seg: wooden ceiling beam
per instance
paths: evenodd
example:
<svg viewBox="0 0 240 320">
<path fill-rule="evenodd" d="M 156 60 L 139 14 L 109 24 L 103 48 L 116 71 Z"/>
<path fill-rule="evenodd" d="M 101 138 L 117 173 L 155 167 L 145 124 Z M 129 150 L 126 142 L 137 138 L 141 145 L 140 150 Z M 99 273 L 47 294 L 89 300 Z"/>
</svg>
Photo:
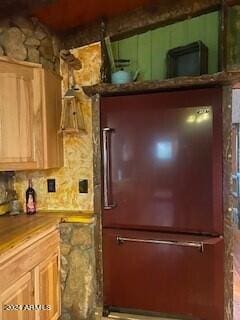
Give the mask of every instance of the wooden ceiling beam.
<svg viewBox="0 0 240 320">
<path fill-rule="evenodd" d="M 126 14 L 109 19 L 106 23 L 106 36 L 109 36 L 113 40 L 117 40 L 139 33 L 155 28 L 196 16 L 204 13 L 213 11 L 219 8 L 221 4 L 221 0 L 157 0 L 153 5 L 139 8 Z M 62 36 L 62 40 L 66 49 L 69 49 L 79 47 L 102 40 L 101 39 L 101 30 L 100 21 L 87 26 L 76 28 L 66 33 Z"/>
<path fill-rule="evenodd" d="M 91 97 L 99 93 L 102 96 L 109 96 L 123 94 L 129 94 L 147 92 L 162 91 L 171 90 L 194 87 L 209 87 L 219 85 L 223 86 L 224 85 L 236 85 L 240 83 L 240 72 L 234 71 L 232 72 L 221 72 L 209 75 L 208 74 L 199 76 L 186 76 L 162 80 L 144 81 L 131 82 L 129 83 L 119 85 L 106 83 L 99 83 L 95 85 L 91 86 L 83 86 L 82 88 L 85 94 Z"/>
<path fill-rule="evenodd" d="M 3 19 L 10 16 L 19 15 L 24 15 L 31 14 L 33 11 L 46 5 L 54 3 L 56 0 L 5 0 L 0 0 L 0 18 Z"/>
</svg>

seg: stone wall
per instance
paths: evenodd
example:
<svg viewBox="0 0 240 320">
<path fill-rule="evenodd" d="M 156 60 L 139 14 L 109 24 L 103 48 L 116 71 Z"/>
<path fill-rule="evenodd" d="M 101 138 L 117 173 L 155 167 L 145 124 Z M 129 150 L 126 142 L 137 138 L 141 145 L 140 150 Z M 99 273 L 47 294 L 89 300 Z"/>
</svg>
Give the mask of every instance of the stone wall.
<svg viewBox="0 0 240 320">
<path fill-rule="evenodd" d="M 62 315 L 61 320 L 87 320 L 94 319 L 96 287 L 95 272 L 95 260 L 94 237 L 94 225 L 89 224 L 71 223 L 64 223 L 60 225 L 61 243 L 61 280 L 62 302 Z"/>
<path fill-rule="evenodd" d="M 0 56 L 7 56 L 14 59 L 36 63 L 41 63 L 46 68 L 59 72 L 60 66 L 59 62 L 60 42 L 56 36 L 51 32 L 35 18 L 27 19 L 23 17 L 15 17 L 13 18 L 0 21 Z"/>
</svg>

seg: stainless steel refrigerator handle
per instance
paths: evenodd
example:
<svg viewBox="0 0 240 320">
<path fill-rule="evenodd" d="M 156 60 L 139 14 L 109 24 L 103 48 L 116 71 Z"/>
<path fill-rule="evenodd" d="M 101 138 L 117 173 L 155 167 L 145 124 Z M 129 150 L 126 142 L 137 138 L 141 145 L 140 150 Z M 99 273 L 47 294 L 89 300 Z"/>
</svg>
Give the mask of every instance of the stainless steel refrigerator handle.
<svg viewBox="0 0 240 320">
<path fill-rule="evenodd" d="M 110 145 L 109 134 L 114 130 L 110 128 L 103 128 L 103 154 L 104 180 L 104 209 L 108 210 L 112 209 L 116 206 L 114 203 L 110 203 L 109 197 L 110 191 L 110 172 L 111 168 L 110 163 L 110 151 L 109 149 Z"/>
<path fill-rule="evenodd" d="M 144 239 L 128 238 L 117 236 L 116 239 L 119 245 L 124 243 L 125 242 L 131 242 L 146 243 L 164 245 L 172 245 L 177 246 L 190 247 L 197 248 L 201 251 L 199 252 L 204 252 L 204 246 L 203 242 L 191 242 L 167 240 L 154 240 Z"/>
</svg>

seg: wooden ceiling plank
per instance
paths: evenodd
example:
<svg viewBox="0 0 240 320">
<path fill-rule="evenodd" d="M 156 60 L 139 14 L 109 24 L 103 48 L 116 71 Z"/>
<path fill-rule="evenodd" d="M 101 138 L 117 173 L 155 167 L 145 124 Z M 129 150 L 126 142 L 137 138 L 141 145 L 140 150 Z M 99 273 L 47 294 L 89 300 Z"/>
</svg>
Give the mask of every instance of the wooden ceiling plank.
<svg viewBox="0 0 240 320">
<path fill-rule="evenodd" d="M 48 5 L 53 3 L 57 0 L 7 0 L 0 0 L 0 19 L 4 18 L 18 14 L 19 15 L 25 15 L 30 14 L 35 10 L 46 5 Z"/>
<path fill-rule="evenodd" d="M 56 31 L 63 32 L 71 29 L 77 27 L 83 26 L 88 24 L 93 23 L 98 20 L 102 17 L 108 18 L 122 14 L 128 12 L 144 5 L 150 4 L 153 2 L 159 0 L 125 0 L 117 1 L 116 3 L 112 0 L 58 0 L 55 4 L 45 7 L 36 11 L 35 13 L 38 19 Z"/>
<path fill-rule="evenodd" d="M 221 0 L 171 0 L 173 1 L 165 0 L 159 0 L 150 6 L 142 7 L 125 14 L 109 19 L 106 23 L 106 35 L 110 37 L 113 40 L 118 40 L 153 28 L 162 26 L 196 16 L 204 13 L 213 11 L 221 7 Z M 73 29 L 73 30 L 64 34 L 62 38 L 65 48 L 68 49 L 79 47 L 95 42 L 101 41 L 100 22 L 97 22 L 83 27 Z"/>
</svg>

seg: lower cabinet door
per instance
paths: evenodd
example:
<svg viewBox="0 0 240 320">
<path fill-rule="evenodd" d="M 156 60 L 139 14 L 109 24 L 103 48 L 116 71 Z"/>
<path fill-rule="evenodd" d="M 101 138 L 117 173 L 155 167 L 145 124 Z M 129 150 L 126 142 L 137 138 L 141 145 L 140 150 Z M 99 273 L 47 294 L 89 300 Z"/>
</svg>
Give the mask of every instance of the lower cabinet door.
<svg viewBox="0 0 240 320">
<path fill-rule="evenodd" d="M 57 320 L 60 315 L 60 297 L 59 274 L 59 256 L 60 255 L 56 254 L 46 260 L 39 265 L 39 301 L 40 305 L 47 307 L 39 313 L 41 320 Z"/>
<path fill-rule="evenodd" d="M 111 229 L 104 228 L 103 234 L 104 300 L 104 305 L 106 309 L 129 312 L 152 312 L 167 316 L 175 316 L 181 319 L 206 320 L 224 320 L 224 263 L 223 259 L 224 245 L 223 239 L 204 236 L 198 236 L 167 234 L 156 232 L 134 231 Z"/>
<path fill-rule="evenodd" d="M 34 302 L 34 298 L 33 283 L 31 273 L 29 272 L 17 281 L 0 295 L 0 320 L 35 320 L 35 311 L 30 309 L 32 305 L 33 307 Z"/>
</svg>

